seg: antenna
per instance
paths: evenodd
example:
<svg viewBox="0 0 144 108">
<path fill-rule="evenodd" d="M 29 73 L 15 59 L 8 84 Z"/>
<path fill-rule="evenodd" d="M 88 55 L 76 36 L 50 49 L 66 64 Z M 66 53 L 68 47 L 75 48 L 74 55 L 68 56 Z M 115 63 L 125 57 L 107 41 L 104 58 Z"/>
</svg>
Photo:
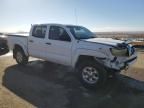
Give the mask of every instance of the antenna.
<svg viewBox="0 0 144 108">
<path fill-rule="evenodd" d="M 75 21 L 76 25 L 78 25 L 78 21 L 77 12 L 76 7 L 74 11 L 75 17 Z"/>
</svg>

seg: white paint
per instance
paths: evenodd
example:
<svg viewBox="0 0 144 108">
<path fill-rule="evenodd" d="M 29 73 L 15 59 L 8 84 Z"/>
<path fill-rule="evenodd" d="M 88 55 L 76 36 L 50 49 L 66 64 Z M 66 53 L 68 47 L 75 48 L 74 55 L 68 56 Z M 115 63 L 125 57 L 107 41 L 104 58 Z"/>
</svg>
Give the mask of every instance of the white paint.
<svg viewBox="0 0 144 108">
<path fill-rule="evenodd" d="M 75 63 L 76 64 L 79 57 L 81 55 L 91 56 L 95 58 L 106 58 L 105 60 L 101 61 L 104 65 L 110 68 L 116 69 L 120 69 L 124 64 L 125 61 L 135 57 L 138 55 L 135 53 L 130 57 L 117 57 L 117 61 L 113 62 L 110 61 L 114 59 L 114 57 L 110 51 L 110 48 L 114 47 L 112 46 L 117 46 L 118 43 L 122 43 L 125 41 L 121 41 L 112 39 L 104 38 L 105 39 L 100 38 L 96 38 L 80 40 L 75 39 L 73 35 L 72 35 L 70 31 L 65 25 L 57 24 L 43 24 L 47 26 L 46 36 L 43 39 L 34 37 L 32 35 L 33 28 L 35 25 L 32 26 L 29 37 L 20 37 L 8 36 L 8 45 L 11 50 L 13 50 L 15 44 L 16 44 L 20 45 L 23 49 L 26 55 L 29 56 L 40 58 L 46 60 L 57 63 L 70 66 L 73 67 L 75 67 Z M 58 26 L 64 28 L 69 35 L 71 39 L 71 42 L 62 41 L 58 40 L 51 40 L 48 38 L 49 34 L 49 27 L 52 25 Z M 33 43 L 28 42 L 33 39 Z M 46 43 L 51 43 L 51 45 L 47 45 Z M 134 62 L 136 61 L 131 61 Z"/>
</svg>

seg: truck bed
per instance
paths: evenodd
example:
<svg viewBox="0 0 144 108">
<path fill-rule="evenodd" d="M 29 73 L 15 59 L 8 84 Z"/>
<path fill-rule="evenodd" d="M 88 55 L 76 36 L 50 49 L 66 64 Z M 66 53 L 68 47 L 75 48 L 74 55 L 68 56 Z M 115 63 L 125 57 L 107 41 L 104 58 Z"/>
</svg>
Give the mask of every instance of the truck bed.
<svg viewBox="0 0 144 108">
<path fill-rule="evenodd" d="M 8 45 L 11 51 L 17 43 L 17 45 L 21 45 L 25 48 L 23 49 L 26 49 L 27 51 L 28 39 L 29 34 L 27 33 L 23 33 L 19 34 L 7 34 L 7 37 Z"/>
</svg>

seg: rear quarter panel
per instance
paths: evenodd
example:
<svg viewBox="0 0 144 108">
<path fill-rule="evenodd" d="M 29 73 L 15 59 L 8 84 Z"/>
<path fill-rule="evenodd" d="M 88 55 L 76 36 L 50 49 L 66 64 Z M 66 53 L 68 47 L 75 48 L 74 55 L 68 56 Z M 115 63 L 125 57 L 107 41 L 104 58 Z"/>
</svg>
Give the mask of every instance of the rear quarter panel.
<svg viewBox="0 0 144 108">
<path fill-rule="evenodd" d="M 26 36 L 16 36 L 8 35 L 7 39 L 8 43 L 8 46 L 10 50 L 13 50 L 15 46 L 16 45 L 17 45 L 21 46 L 27 56 L 28 56 L 28 51 L 27 47 L 28 49 L 27 45 L 27 41 L 28 41 Z"/>
</svg>

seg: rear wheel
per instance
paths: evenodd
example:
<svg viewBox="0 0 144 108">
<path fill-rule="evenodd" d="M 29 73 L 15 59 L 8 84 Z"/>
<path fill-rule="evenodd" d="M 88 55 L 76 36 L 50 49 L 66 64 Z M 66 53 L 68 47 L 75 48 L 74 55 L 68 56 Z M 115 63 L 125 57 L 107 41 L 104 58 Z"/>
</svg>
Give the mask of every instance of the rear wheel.
<svg viewBox="0 0 144 108">
<path fill-rule="evenodd" d="M 23 50 L 19 48 L 17 48 L 16 50 L 15 48 L 14 55 L 15 58 L 17 63 L 21 65 L 24 65 L 28 63 L 28 58 L 25 54 Z"/>
<path fill-rule="evenodd" d="M 86 62 L 80 63 L 78 67 L 78 71 L 80 80 L 82 83 L 86 88 L 90 88 L 93 89 L 102 87 L 105 83 L 107 79 L 107 72 L 99 63 L 92 61 L 88 61 Z"/>
</svg>

